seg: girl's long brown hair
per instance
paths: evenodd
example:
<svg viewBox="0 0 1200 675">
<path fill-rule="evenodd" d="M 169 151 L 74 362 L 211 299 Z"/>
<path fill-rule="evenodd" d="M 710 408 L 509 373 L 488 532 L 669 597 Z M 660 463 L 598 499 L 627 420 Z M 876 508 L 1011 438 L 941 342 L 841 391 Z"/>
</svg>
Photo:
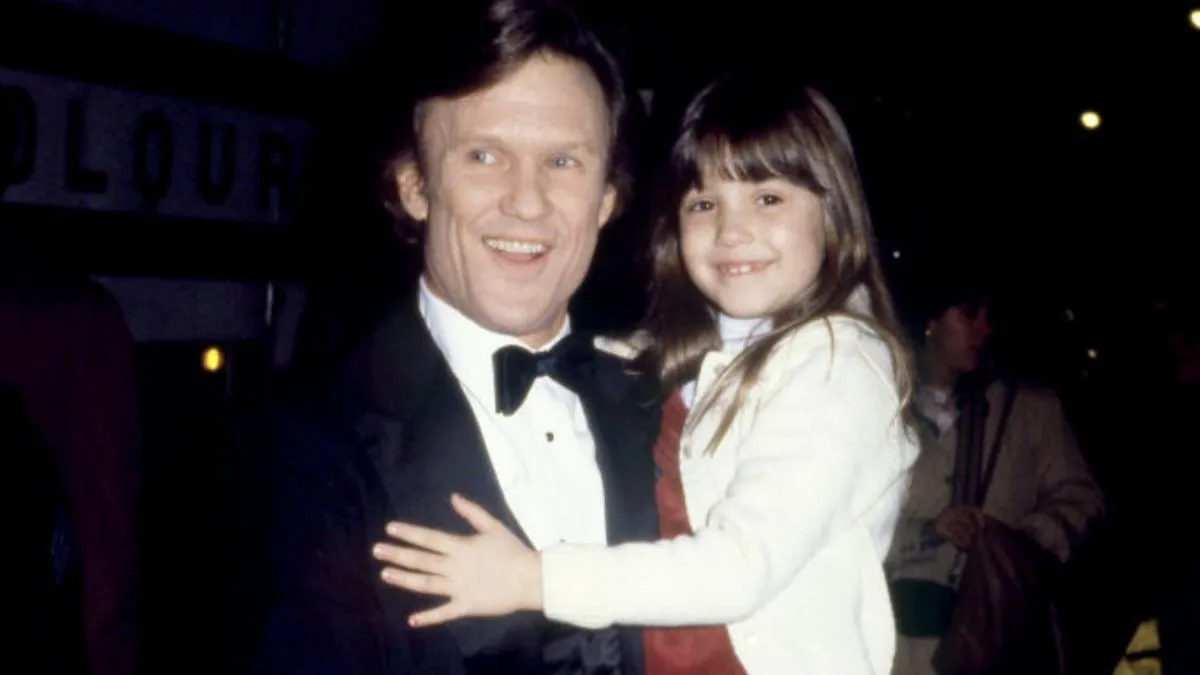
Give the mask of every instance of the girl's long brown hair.
<svg viewBox="0 0 1200 675">
<path fill-rule="evenodd" d="M 771 317 L 772 331 L 743 351 L 697 407 L 697 419 L 728 389 L 737 389 L 706 451 L 714 451 L 745 402 L 747 392 L 780 342 L 804 325 L 838 315 L 851 317 L 873 328 L 890 349 L 901 415 L 909 400 L 912 384 L 912 360 L 885 283 L 876 250 L 872 225 L 848 132 L 837 112 L 825 97 L 811 88 L 786 88 L 777 81 L 761 82 L 744 75 L 719 79 L 700 92 L 688 106 L 670 155 L 651 247 L 655 277 L 646 328 L 654 341 L 647 355 L 656 365 L 668 391 L 696 377 L 704 354 L 720 347 L 715 310 L 687 275 L 681 258 L 679 206 L 688 191 L 701 186 L 706 170 L 725 179 L 757 182 L 779 177 L 813 191 L 822 200 L 826 244 L 822 266 L 814 284 L 794 302 Z"/>
</svg>

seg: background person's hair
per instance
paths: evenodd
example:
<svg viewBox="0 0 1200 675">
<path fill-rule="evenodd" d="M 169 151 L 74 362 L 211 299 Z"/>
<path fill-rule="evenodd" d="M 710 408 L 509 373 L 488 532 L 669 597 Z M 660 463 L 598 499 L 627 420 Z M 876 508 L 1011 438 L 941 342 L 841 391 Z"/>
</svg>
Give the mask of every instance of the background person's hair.
<svg viewBox="0 0 1200 675">
<path fill-rule="evenodd" d="M 990 277 L 990 271 L 967 267 L 966 261 L 954 263 L 932 261 L 922 279 L 911 279 L 898 295 L 900 315 L 904 324 L 915 342 L 923 342 L 925 332 L 930 323 L 939 319 L 951 308 L 961 306 L 971 315 L 978 308 L 991 306 L 996 298 L 995 283 Z"/>
</svg>

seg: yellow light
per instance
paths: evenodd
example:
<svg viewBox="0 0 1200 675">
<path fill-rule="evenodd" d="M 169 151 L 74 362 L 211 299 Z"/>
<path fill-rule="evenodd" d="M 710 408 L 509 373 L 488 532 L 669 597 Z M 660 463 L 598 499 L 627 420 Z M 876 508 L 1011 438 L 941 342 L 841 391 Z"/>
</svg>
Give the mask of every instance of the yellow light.
<svg viewBox="0 0 1200 675">
<path fill-rule="evenodd" d="M 1156 619 L 1152 619 L 1145 622 L 1138 627 L 1122 659 L 1114 670 L 1112 675 L 1145 675 L 1162 672 L 1160 657 L 1155 653 L 1162 649 Z"/>
<path fill-rule="evenodd" d="M 1089 110 L 1081 114 L 1080 121 L 1084 128 L 1091 130 L 1097 129 L 1101 123 L 1101 117 L 1097 112 Z"/>
<path fill-rule="evenodd" d="M 1086 353 L 1088 358 L 1094 360 L 1098 358 L 1098 354 L 1097 350 L 1093 349 L 1088 349 Z"/>
<path fill-rule="evenodd" d="M 1195 9 L 1190 12 L 1189 16 L 1189 20 L 1194 29 L 1200 30 L 1200 9 Z"/>
<path fill-rule="evenodd" d="M 222 368 L 224 361 L 224 356 L 221 350 L 216 347 L 209 347 L 204 352 L 202 358 L 202 365 L 205 371 L 212 372 L 217 372 Z"/>
</svg>

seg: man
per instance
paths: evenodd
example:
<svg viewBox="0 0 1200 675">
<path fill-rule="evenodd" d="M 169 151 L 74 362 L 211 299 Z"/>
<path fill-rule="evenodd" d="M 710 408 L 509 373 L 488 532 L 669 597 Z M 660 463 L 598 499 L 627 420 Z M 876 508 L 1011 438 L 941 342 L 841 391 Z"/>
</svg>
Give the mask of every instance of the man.
<svg viewBox="0 0 1200 675">
<path fill-rule="evenodd" d="M 560 541 L 605 542 L 653 539 L 657 534 L 651 449 L 659 420 L 654 382 L 629 374 L 628 363 L 571 334 L 567 306 L 587 272 L 600 231 L 620 205 L 626 183 L 619 136 L 625 101 L 616 62 L 574 14 L 552 2 L 490 2 L 479 21 L 460 15 L 445 34 L 421 41 L 437 50 L 412 67 L 418 91 L 402 131 L 389 179 L 395 187 L 394 209 L 408 220 L 413 238 L 423 243 L 423 274 L 366 344 L 331 373 L 315 382 L 291 385 L 251 443 L 272 453 L 264 493 L 266 518 L 265 623 L 255 652 L 253 672 L 346 675 L 396 673 L 641 673 L 642 667 L 637 631 L 586 632 L 550 623 L 537 615 L 460 622 L 447 628 L 410 629 L 405 618 L 428 602 L 383 585 L 370 549 L 393 519 L 470 532 L 449 505 L 453 491 L 485 505 L 536 547 Z"/>
</svg>

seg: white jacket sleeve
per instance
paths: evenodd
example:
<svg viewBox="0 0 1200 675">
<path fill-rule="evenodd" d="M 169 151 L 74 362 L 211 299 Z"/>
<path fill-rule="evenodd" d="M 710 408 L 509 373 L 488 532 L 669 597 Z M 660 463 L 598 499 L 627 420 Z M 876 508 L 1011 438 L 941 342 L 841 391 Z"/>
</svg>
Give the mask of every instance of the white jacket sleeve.
<svg viewBox="0 0 1200 675">
<path fill-rule="evenodd" d="M 897 480 L 904 480 L 912 442 L 899 416 L 889 353 L 881 340 L 859 328 L 837 330 L 833 350 L 828 330 L 818 327 L 827 337 L 815 340 L 811 331 L 797 344 L 785 344 L 767 367 L 783 369 L 780 377 L 770 377 L 774 391 L 765 392 L 752 425 L 734 448 L 727 444 L 716 452 L 739 451 L 740 461 L 724 497 L 710 512 L 705 526 L 693 536 L 613 547 L 558 545 L 542 552 L 544 607 L 548 618 L 585 627 L 600 627 L 612 624 L 681 625 L 732 623 L 750 615 L 776 596 L 830 540 L 843 535 Z"/>
</svg>

